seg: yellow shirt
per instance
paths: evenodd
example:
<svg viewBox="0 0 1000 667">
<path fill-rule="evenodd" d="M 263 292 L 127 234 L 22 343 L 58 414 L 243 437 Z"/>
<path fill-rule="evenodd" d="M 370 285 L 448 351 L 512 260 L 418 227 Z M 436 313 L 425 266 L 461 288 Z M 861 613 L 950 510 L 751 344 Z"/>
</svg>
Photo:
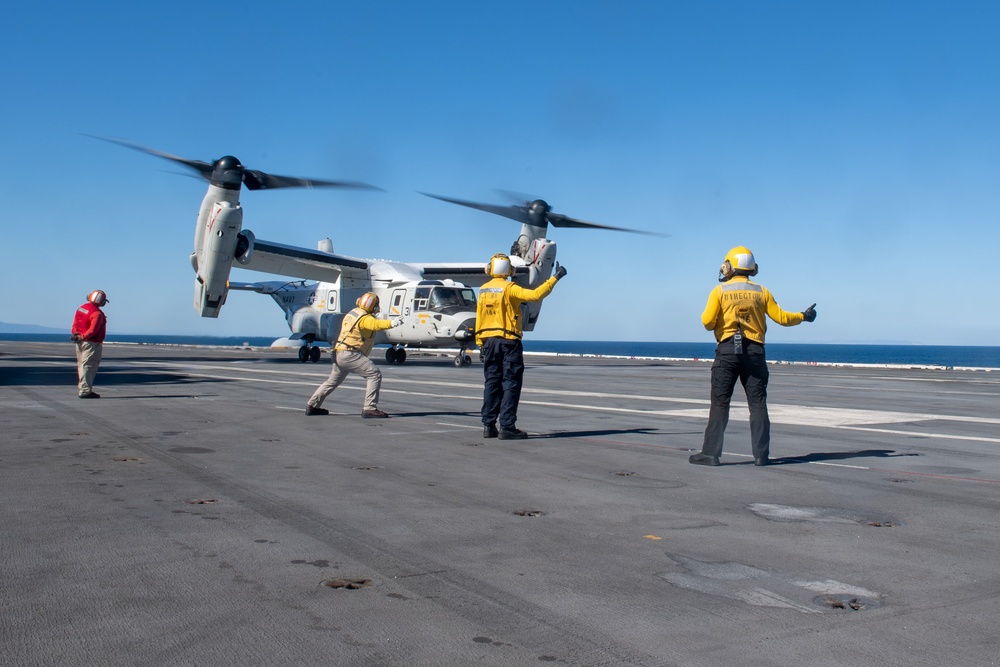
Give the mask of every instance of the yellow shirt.
<svg viewBox="0 0 1000 667">
<path fill-rule="evenodd" d="M 523 334 L 521 318 L 521 304 L 525 302 L 537 302 L 550 294 L 557 280 L 554 275 L 534 289 L 527 289 L 503 278 L 494 278 L 480 288 L 477 306 L 476 329 L 476 343 L 481 346 L 485 338 L 500 336 L 509 339 L 520 340 Z"/>
<path fill-rule="evenodd" d="M 710 294 L 705 309 L 702 314 L 702 322 L 707 330 L 714 330 L 716 341 L 720 342 L 734 336 L 739 325 L 745 338 L 763 344 L 767 327 L 765 315 L 782 326 L 794 326 L 804 321 L 802 313 L 785 311 L 781 309 L 767 288 L 752 282 L 746 276 L 736 276 L 714 288 Z"/>
<path fill-rule="evenodd" d="M 359 352 L 367 356 L 371 351 L 374 344 L 374 336 L 375 332 L 392 328 L 392 320 L 379 320 L 359 307 L 348 312 L 343 319 L 340 335 L 335 346 L 336 351 L 350 350 Z"/>
</svg>

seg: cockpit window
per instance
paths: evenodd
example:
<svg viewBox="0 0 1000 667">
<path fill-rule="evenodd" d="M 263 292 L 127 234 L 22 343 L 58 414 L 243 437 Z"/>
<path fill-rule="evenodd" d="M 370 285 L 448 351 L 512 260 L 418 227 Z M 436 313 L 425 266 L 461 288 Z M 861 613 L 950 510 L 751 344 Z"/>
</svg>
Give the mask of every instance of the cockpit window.
<svg viewBox="0 0 1000 667">
<path fill-rule="evenodd" d="M 470 288 L 462 288 L 438 286 L 432 287 L 420 287 L 416 289 L 415 294 L 416 309 L 440 312 L 466 310 L 474 310 L 476 305 L 475 292 Z"/>
</svg>

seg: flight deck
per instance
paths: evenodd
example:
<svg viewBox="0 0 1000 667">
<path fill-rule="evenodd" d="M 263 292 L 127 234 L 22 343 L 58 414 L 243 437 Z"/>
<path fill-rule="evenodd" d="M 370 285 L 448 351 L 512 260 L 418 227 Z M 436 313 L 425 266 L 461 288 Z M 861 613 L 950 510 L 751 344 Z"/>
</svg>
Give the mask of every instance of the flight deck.
<svg viewBox="0 0 1000 667">
<path fill-rule="evenodd" d="M 456 368 L 448 356 L 412 355 L 400 366 L 372 357 L 384 372 L 379 406 L 391 419 L 362 420 L 363 379 L 352 375 L 324 402 L 330 416 L 304 416 L 305 401 L 329 372 L 328 362 L 304 365 L 288 350 L 108 344 L 94 386 L 101 400 L 78 400 L 72 344 L 0 341 L 0 463 L 2 482 L 0 664 L 5 666 L 73 664 L 215 665 L 737 665 L 1000 665 L 1000 410 L 1000 372 L 780 364 L 770 366 L 771 467 L 753 466 L 746 405 L 737 386 L 721 467 L 690 466 L 687 456 L 700 449 L 708 412 L 710 362 L 687 360 L 644 360 L 529 354 L 517 426 L 531 435 L 520 442 L 481 438 L 482 365 Z"/>
</svg>

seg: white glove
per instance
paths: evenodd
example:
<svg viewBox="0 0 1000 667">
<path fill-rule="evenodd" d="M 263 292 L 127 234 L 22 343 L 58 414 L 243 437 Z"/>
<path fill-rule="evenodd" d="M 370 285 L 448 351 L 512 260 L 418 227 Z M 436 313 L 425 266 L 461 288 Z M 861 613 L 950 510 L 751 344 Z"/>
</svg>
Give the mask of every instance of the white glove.
<svg viewBox="0 0 1000 667">
<path fill-rule="evenodd" d="M 404 324 L 404 319 L 402 316 L 398 317 L 392 321 L 392 328 L 394 328 L 400 326 Z"/>
</svg>

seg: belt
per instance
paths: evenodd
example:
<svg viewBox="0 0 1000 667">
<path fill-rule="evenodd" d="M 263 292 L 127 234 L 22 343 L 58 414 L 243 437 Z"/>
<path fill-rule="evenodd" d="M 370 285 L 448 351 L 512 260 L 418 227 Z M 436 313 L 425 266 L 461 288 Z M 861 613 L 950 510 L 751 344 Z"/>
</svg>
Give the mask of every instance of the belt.
<svg viewBox="0 0 1000 667">
<path fill-rule="evenodd" d="M 754 340 L 744 337 L 744 345 L 748 344 L 757 345 L 764 348 L 764 343 L 760 343 Z M 731 336 L 718 341 L 717 345 L 721 345 L 727 343 L 732 343 L 733 336 Z"/>
</svg>

